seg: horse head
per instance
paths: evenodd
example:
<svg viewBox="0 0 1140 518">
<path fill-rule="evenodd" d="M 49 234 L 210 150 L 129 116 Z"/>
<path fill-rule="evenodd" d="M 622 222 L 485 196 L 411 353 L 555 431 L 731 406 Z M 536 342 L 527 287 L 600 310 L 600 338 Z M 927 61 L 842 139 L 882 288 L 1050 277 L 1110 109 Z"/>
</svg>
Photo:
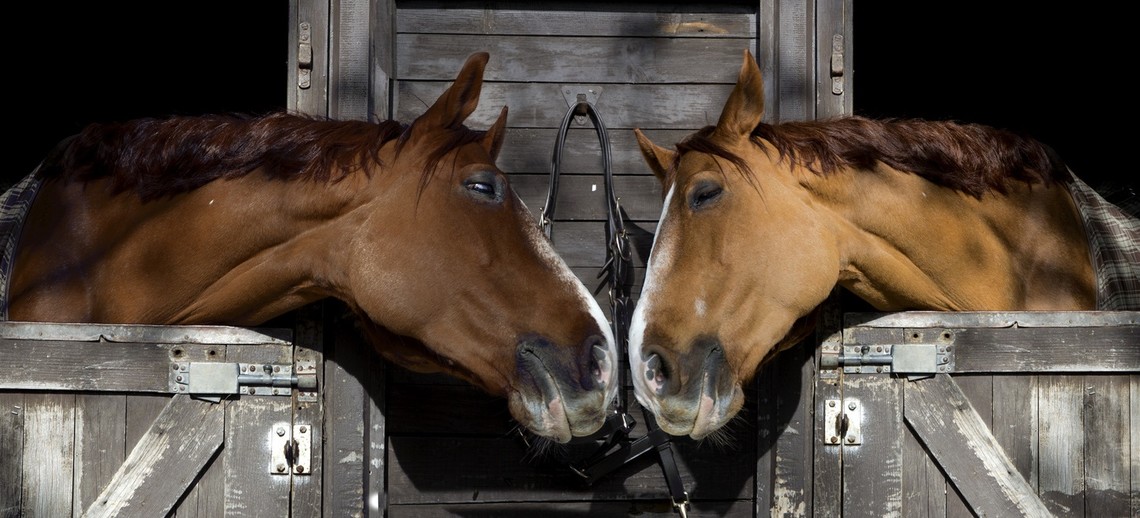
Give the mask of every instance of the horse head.
<svg viewBox="0 0 1140 518">
<path fill-rule="evenodd" d="M 739 411 L 745 401 L 742 386 L 752 378 L 762 361 L 781 346 L 793 344 L 811 328 L 809 317 L 835 284 L 838 260 L 836 246 L 825 238 L 829 231 L 819 227 L 812 215 L 813 207 L 790 169 L 751 135 L 763 116 L 764 100 L 760 72 L 752 55 L 746 51 L 739 78 L 715 126 L 703 129 L 677 145 L 679 152 L 655 145 L 638 130 L 634 130 L 644 158 L 663 186 L 664 205 L 650 254 L 643 290 L 634 312 L 629 347 L 635 392 L 640 403 L 654 413 L 663 431 L 700 438 L 721 427 Z"/>
<path fill-rule="evenodd" d="M 601 425 L 618 390 L 615 373 L 618 364 L 614 339 L 601 307 L 557 254 L 503 172 L 494 164 L 505 135 L 506 107 L 486 133 L 468 131 L 462 124 L 477 107 L 487 53 L 472 54 L 451 86 L 383 154 L 389 174 L 372 174 L 361 190 L 374 199 L 357 209 L 359 226 L 350 241 L 336 245 L 346 247 L 351 303 L 363 317 L 365 329 L 388 359 L 414 370 L 445 372 L 469 381 L 489 393 L 507 397 L 513 417 L 536 434 L 561 442 L 595 432 Z"/>
</svg>

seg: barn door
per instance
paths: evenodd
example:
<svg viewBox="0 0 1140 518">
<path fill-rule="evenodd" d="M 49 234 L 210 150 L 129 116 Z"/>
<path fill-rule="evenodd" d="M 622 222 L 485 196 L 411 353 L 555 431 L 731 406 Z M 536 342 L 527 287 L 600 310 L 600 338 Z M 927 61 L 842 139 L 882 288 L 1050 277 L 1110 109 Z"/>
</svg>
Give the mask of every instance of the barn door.
<svg viewBox="0 0 1140 518">
<path fill-rule="evenodd" d="M 1134 312 L 980 313 L 902 313 L 890 315 L 848 314 L 843 330 L 822 344 L 816 357 L 819 368 L 815 401 L 817 486 L 834 489 L 816 492 L 815 516 L 1127 516 L 1137 511 L 1126 496 L 1138 486 L 1128 473 L 1138 458 L 1128 420 L 1140 404 L 1134 397 L 1140 363 L 1140 313 Z"/>
<path fill-rule="evenodd" d="M 4 322 L 0 324 L 0 399 L 5 414 L 0 424 L 0 509 L 18 510 L 17 515 L 38 516 L 195 515 L 290 516 L 294 493 L 312 484 L 312 458 L 320 459 L 319 431 L 320 405 L 315 390 L 318 374 L 311 347 L 295 352 L 289 331 L 256 331 L 240 328 L 205 326 L 122 326 Z"/>
</svg>

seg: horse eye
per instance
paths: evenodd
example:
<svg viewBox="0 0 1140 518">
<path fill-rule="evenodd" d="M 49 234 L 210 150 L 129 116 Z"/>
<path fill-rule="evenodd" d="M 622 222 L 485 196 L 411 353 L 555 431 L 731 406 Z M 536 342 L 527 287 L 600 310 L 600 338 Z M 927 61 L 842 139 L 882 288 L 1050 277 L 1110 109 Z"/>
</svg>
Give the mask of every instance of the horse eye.
<svg viewBox="0 0 1140 518">
<path fill-rule="evenodd" d="M 466 184 L 467 189 L 480 194 L 490 197 L 495 197 L 495 189 L 493 184 L 482 182 L 470 182 Z"/>
<path fill-rule="evenodd" d="M 690 207 L 694 210 L 702 208 L 719 197 L 723 192 L 723 188 L 716 184 L 710 182 L 706 183 L 703 182 L 695 188 L 690 196 Z"/>
</svg>

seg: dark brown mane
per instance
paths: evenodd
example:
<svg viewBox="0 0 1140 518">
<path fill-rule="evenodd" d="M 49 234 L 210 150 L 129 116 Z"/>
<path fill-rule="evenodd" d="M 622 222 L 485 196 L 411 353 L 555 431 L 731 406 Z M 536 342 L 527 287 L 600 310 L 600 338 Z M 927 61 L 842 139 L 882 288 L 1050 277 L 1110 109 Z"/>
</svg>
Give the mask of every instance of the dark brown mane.
<svg viewBox="0 0 1140 518">
<path fill-rule="evenodd" d="M 241 176 L 259 168 L 270 178 L 308 180 L 326 182 L 336 181 L 366 165 L 380 163 L 379 150 L 384 143 L 397 138 L 401 146 L 410 131 L 410 126 L 393 120 L 376 123 L 361 121 L 340 121 L 295 114 L 276 113 L 257 117 L 230 115 L 182 116 L 163 119 L 148 118 L 119 123 L 89 125 L 80 133 L 61 144 L 39 171 L 44 178 L 60 176 L 83 181 L 111 177 L 109 188 L 114 192 L 133 190 L 144 200 L 190 191 L 219 178 Z M 447 137 L 427 160 L 430 171 L 442 156 L 456 145 L 475 140 L 483 133 L 460 128 Z"/>
<path fill-rule="evenodd" d="M 935 183 L 979 197 L 990 190 L 1004 194 L 1010 180 L 1032 183 L 1068 182 L 1069 176 L 1066 166 L 1050 148 L 1035 140 L 1009 131 L 976 124 L 906 119 L 874 120 L 856 116 L 833 119 L 775 124 L 760 123 L 751 135 L 753 142 L 768 141 L 781 157 L 823 176 L 845 168 L 870 169 L 880 162 L 898 170 L 917 174 Z M 742 159 L 711 140 L 714 127 L 706 127 L 677 144 L 680 155 L 687 151 L 710 153 L 731 161 L 748 174 L 753 174 Z"/>
</svg>

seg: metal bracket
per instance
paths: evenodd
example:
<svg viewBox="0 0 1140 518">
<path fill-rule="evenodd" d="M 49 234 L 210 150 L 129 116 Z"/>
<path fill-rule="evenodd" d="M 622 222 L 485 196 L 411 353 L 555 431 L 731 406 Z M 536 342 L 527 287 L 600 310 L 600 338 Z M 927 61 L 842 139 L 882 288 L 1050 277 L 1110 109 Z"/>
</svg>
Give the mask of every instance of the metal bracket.
<svg viewBox="0 0 1140 518">
<path fill-rule="evenodd" d="M 172 392 L 200 396 L 235 394 L 290 396 L 293 388 L 315 393 L 316 385 L 315 365 L 298 363 L 299 368 L 304 367 L 306 372 L 294 374 L 292 365 L 284 364 L 264 364 L 209 362 L 172 362 L 169 371 L 169 387 Z"/>
<path fill-rule="evenodd" d="M 844 400 L 826 399 L 824 410 L 824 427 L 823 442 L 828 445 L 858 445 L 862 443 L 861 425 L 862 413 L 861 403 L 857 399 L 849 398 Z"/>
<path fill-rule="evenodd" d="M 832 51 L 830 62 L 830 74 L 832 85 L 832 94 L 841 96 L 844 92 L 844 72 L 845 72 L 843 43 L 844 39 L 842 34 L 833 34 Z"/>
<path fill-rule="evenodd" d="M 302 22 L 299 24 L 297 65 L 298 67 L 298 89 L 307 89 L 311 87 L 311 75 L 313 67 L 313 56 L 311 26 L 309 22 Z"/>
<path fill-rule="evenodd" d="M 603 89 L 599 86 L 567 85 L 561 88 L 563 95 L 568 107 L 572 107 L 581 102 L 585 102 L 596 106 Z M 586 125 L 588 117 L 584 114 L 574 114 L 574 121 L 579 125 Z"/>
<path fill-rule="evenodd" d="M 287 422 L 280 422 L 271 426 L 268 436 L 268 440 L 271 456 L 268 466 L 269 473 L 276 475 L 309 475 L 311 471 L 311 438 L 313 434 L 311 426 L 302 424 L 292 425 Z"/>
<path fill-rule="evenodd" d="M 949 330 L 910 331 L 904 343 L 867 345 L 853 344 L 839 344 L 835 342 L 826 342 L 821 346 L 820 367 L 822 379 L 837 379 L 839 368 L 845 374 L 887 373 L 913 375 L 925 375 L 952 372 L 954 367 L 954 333 Z M 926 340 L 927 333 L 932 331 L 937 334 L 937 339 Z"/>
</svg>

